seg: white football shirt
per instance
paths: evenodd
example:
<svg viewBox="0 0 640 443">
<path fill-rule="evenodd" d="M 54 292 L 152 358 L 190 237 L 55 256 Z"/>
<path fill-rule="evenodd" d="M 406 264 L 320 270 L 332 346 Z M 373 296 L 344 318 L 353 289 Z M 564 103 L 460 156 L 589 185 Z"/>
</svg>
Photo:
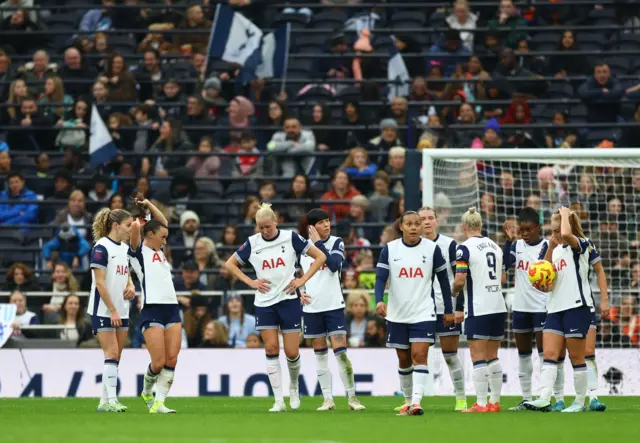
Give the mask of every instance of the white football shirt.
<svg viewBox="0 0 640 443">
<path fill-rule="evenodd" d="M 140 282 L 143 295 L 142 306 L 149 304 L 178 304 L 176 293 L 172 278 L 171 267 L 162 250 L 155 251 L 142 243 L 135 251 L 130 248 L 128 252 L 131 258 L 131 265 Z"/>
<path fill-rule="evenodd" d="M 103 237 L 97 241 L 91 252 L 91 258 L 90 267 L 93 269 L 100 269 L 106 271 L 106 284 L 109 295 L 121 319 L 129 319 L 129 301 L 124 299 L 124 293 L 129 281 L 129 266 L 128 245 L 116 242 L 108 237 Z M 95 275 L 92 270 L 92 282 L 88 306 L 88 313 L 93 316 L 104 317 L 110 317 L 111 315 L 106 305 L 101 298 L 96 286 Z"/>
<path fill-rule="evenodd" d="M 547 240 L 542 239 L 537 243 L 533 245 L 527 244 L 524 240 L 520 239 L 511 245 L 509 253 L 509 257 L 505 257 L 505 270 L 511 267 L 515 267 L 515 290 L 512 310 L 522 312 L 546 312 L 547 294 L 536 289 L 531 283 L 528 276 L 528 270 L 530 265 L 541 259 L 541 251 L 547 247 Z"/>
<path fill-rule="evenodd" d="M 428 321 L 436 321 L 435 297 L 432 284 L 437 272 L 445 270 L 447 264 L 437 244 L 430 240 L 422 238 L 418 244 L 409 247 L 401 238 L 385 244 L 376 267 L 389 270 L 389 289 L 387 313 L 386 320 L 397 323 L 412 324 Z"/>
<path fill-rule="evenodd" d="M 589 266 L 600 262 L 601 258 L 592 242 L 585 238 L 578 238 L 578 248 L 574 250 L 568 245 L 559 245 L 553 250 L 552 261 L 557 272 L 557 276 L 554 288 L 549 294 L 547 308 L 548 313 L 560 312 L 582 306 L 587 306 L 594 310 L 594 304 L 589 281 Z"/>
<path fill-rule="evenodd" d="M 258 279 L 268 280 L 270 284 L 270 291 L 265 295 L 256 290 L 254 305 L 260 307 L 267 307 L 285 300 L 297 298 L 297 294 L 285 294 L 284 289 L 295 278 L 296 266 L 299 256 L 305 254 L 311 246 L 309 242 L 293 231 L 287 230 L 278 230 L 277 234 L 273 239 L 267 240 L 259 233 L 251 236 L 234 254 L 240 264 L 251 264 L 255 271 Z"/>
<path fill-rule="evenodd" d="M 441 251 L 447 266 L 447 274 L 451 287 L 453 286 L 454 273 L 453 270 L 455 266 L 456 258 L 456 251 L 457 245 L 454 239 L 445 235 L 437 234 L 435 242 L 439 247 Z M 436 310 L 437 314 L 444 314 L 444 302 L 439 282 L 436 277 L 433 282 L 436 304 Z M 452 305 L 455 306 L 455 300 L 452 300 Z M 453 299 L 456 297 L 450 297 Z"/>
<path fill-rule="evenodd" d="M 327 260 L 320 269 L 309 279 L 305 285 L 305 291 L 311 298 L 311 302 L 307 305 L 303 305 L 303 311 L 308 313 L 325 312 L 345 308 L 344 297 L 342 290 L 340 278 L 344 256 L 344 242 L 340 237 L 330 236 L 326 241 L 315 243 L 322 243 L 328 253 Z M 300 258 L 300 266 L 305 274 L 308 271 L 314 261 L 315 260 L 304 253 Z M 335 271 L 331 270 L 331 265 L 330 260 L 332 260 L 338 265 Z"/>
<path fill-rule="evenodd" d="M 456 261 L 457 271 L 466 270 L 466 284 L 464 288 L 465 304 L 465 318 L 507 312 L 501 285 L 503 254 L 497 244 L 487 237 L 471 237 L 457 247 Z"/>
</svg>

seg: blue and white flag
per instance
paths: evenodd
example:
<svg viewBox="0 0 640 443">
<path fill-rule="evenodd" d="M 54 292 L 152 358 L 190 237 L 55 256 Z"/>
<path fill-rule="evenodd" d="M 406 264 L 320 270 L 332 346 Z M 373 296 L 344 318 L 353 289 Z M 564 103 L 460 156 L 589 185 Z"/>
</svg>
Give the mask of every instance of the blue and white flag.
<svg viewBox="0 0 640 443">
<path fill-rule="evenodd" d="M 388 93 L 387 97 L 390 102 L 396 97 L 401 96 L 408 96 L 410 89 L 410 79 L 408 71 L 401 54 L 397 50 L 395 43 L 395 37 L 391 36 L 393 43 L 391 48 L 390 55 L 388 62 Z"/>
<path fill-rule="evenodd" d="M 260 47 L 256 49 L 246 61 L 238 77 L 238 81 L 240 85 L 244 85 L 257 78 L 285 78 L 288 64 L 289 51 L 290 45 L 290 22 L 280 26 L 272 32 L 266 35 L 262 38 Z"/>
<path fill-rule="evenodd" d="M 95 103 L 92 108 L 90 127 L 90 137 L 89 150 L 91 165 L 94 169 L 108 162 L 112 159 L 117 156 L 118 152 L 117 148 L 104 122 L 101 117 Z"/>
<path fill-rule="evenodd" d="M 227 5 L 218 3 L 215 18 L 211 30 L 208 48 L 208 57 L 220 59 L 230 63 L 236 63 L 244 66 L 246 61 L 260 46 L 263 34 L 260 28 L 241 14 L 235 11 Z"/>
<path fill-rule="evenodd" d="M 4 345 L 12 335 L 13 331 L 12 325 L 15 321 L 17 313 L 17 306 L 14 304 L 0 304 L 0 347 L 1 349 Z"/>
</svg>

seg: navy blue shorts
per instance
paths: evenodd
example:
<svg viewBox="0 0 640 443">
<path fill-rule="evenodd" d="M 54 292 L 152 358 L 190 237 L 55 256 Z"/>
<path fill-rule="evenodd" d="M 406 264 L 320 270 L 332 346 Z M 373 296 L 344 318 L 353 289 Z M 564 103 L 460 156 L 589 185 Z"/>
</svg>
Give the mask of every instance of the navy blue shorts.
<svg viewBox="0 0 640 443">
<path fill-rule="evenodd" d="M 410 349 L 410 343 L 418 342 L 435 343 L 436 325 L 436 321 L 428 321 L 411 324 L 398 323 L 387 321 L 388 333 L 387 347 L 402 349 Z"/>
<path fill-rule="evenodd" d="M 545 325 L 547 313 L 545 312 L 531 312 L 513 311 L 513 315 L 512 328 L 514 333 L 524 333 L 539 332 L 543 331 Z"/>
<path fill-rule="evenodd" d="M 593 317 L 590 308 L 586 306 L 579 307 L 559 312 L 551 313 L 547 314 L 546 324 L 543 332 L 550 332 L 569 338 L 585 338 L 589 330 Z"/>
<path fill-rule="evenodd" d="M 294 299 L 288 299 L 267 307 L 255 307 L 256 326 L 256 330 L 262 330 L 279 329 L 283 333 L 293 333 L 301 331 L 302 315 L 300 300 L 296 298 Z"/>
<path fill-rule="evenodd" d="M 180 324 L 182 321 L 180 315 L 179 305 L 175 304 L 148 304 L 143 306 L 140 316 L 140 327 L 142 332 L 151 327 L 159 327 L 164 330 L 175 324 Z"/>
<path fill-rule="evenodd" d="M 468 340 L 474 339 L 483 340 L 502 340 L 504 336 L 506 313 L 495 313 L 478 316 L 468 317 L 465 321 L 465 334 Z"/>
<path fill-rule="evenodd" d="M 335 310 L 330 311 L 313 313 L 303 312 L 304 326 L 304 338 L 307 339 L 319 338 L 336 335 L 346 335 L 346 325 L 344 309 L 340 308 Z"/>
<path fill-rule="evenodd" d="M 596 329 L 597 331 L 597 319 L 595 311 L 594 311 L 590 314 L 592 314 L 591 322 L 589 328 L 592 329 Z"/>
<path fill-rule="evenodd" d="M 455 325 L 455 324 L 449 326 L 445 326 L 444 321 L 444 315 L 438 313 L 436 323 L 436 336 L 440 337 L 441 336 L 450 336 L 461 335 L 462 331 L 462 324 Z"/>
<path fill-rule="evenodd" d="M 129 324 L 129 319 L 122 319 L 122 326 L 119 328 L 115 328 L 111 326 L 111 318 L 109 317 L 91 316 L 93 334 L 95 335 L 100 332 L 111 331 L 117 331 L 128 330 Z"/>
</svg>

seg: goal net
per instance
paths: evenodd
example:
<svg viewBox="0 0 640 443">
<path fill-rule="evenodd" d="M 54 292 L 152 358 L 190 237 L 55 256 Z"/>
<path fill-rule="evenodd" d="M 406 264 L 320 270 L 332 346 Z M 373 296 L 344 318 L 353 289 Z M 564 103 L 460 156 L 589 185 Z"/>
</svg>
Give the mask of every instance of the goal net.
<svg viewBox="0 0 640 443">
<path fill-rule="evenodd" d="M 439 215 L 442 233 L 453 236 L 457 241 L 464 240 L 460 222 L 461 216 L 470 207 L 477 207 L 482 215 L 485 234 L 501 245 L 505 244 L 502 226 L 505 220 L 515 217 L 524 206 L 532 207 L 539 212 L 546 236 L 550 236 L 550 221 L 552 212 L 561 206 L 569 207 L 580 215 L 586 235 L 593 240 L 602 257 L 609 284 L 609 292 L 612 309 L 611 319 L 599 319 L 598 342 L 600 346 L 617 348 L 638 347 L 640 280 L 639 246 L 640 216 L 640 149 L 567 149 L 545 150 L 523 149 L 495 150 L 444 149 L 423 151 L 423 204 L 434 207 Z M 592 287 L 598 305 L 599 293 L 594 276 Z M 509 333 L 508 346 L 514 346 L 513 336 Z"/>
</svg>

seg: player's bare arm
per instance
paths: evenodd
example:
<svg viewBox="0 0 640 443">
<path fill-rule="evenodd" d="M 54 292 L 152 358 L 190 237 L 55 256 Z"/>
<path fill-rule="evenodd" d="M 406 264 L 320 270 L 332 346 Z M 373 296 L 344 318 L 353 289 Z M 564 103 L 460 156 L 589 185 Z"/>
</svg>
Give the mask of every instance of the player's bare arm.
<svg viewBox="0 0 640 443">
<path fill-rule="evenodd" d="M 559 210 L 561 217 L 561 225 L 560 227 L 562 240 L 567 244 L 573 249 L 579 249 L 580 245 L 578 238 L 573 234 L 572 229 L 570 224 L 570 220 L 571 212 L 569 208 L 563 207 Z"/>
<path fill-rule="evenodd" d="M 239 267 L 239 263 L 234 254 L 227 260 L 226 265 L 232 274 L 241 281 L 248 285 L 250 287 L 259 291 L 264 294 L 268 293 L 270 290 L 270 282 L 266 280 L 256 279 L 257 280 L 252 279 L 245 274 Z"/>
<path fill-rule="evenodd" d="M 326 257 L 324 253 L 313 244 L 309 249 L 306 254 L 313 258 L 314 260 L 309 269 L 302 277 L 292 280 L 287 286 L 284 290 L 286 294 L 291 294 L 306 283 L 322 266 L 326 261 Z"/>
<path fill-rule="evenodd" d="M 461 294 L 461 292 L 464 288 L 466 283 L 467 272 L 463 272 L 457 271 L 455 276 L 454 281 L 452 288 L 452 296 L 457 296 Z"/>
<path fill-rule="evenodd" d="M 603 267 L 601 262 L 593 264 L 593 268 L 596 273 L 597 279 L 597 283 L 600 290 L 601 298 L 600 305 L 600 309 L 602 317 L 607 317 L 610 311 L 610 307 L 608 293 L 608 289 L 607 278 Z"/>
</svg>

